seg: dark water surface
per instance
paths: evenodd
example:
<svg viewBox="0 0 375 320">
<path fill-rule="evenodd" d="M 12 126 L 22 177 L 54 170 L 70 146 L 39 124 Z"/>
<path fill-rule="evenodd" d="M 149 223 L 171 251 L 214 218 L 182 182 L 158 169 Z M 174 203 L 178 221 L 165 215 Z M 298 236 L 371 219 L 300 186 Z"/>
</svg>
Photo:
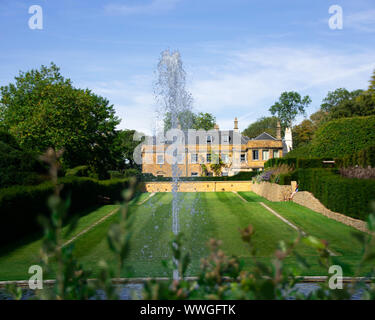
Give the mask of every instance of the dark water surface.
<svg viewBox="0 0 375 320">
<path fill-rule="evenodd" d="M 122 284 L 120 285 L 116 285 L 116 287 L 119 291 L 121 300 L 130 300 L 135 299 L 137 300 L 142 299 L 142 294 L 143 284 Z M 301 283 L 296 285 L 300 293 L 307 295 L 313 291 L 319 288 L 319 284 L 307 283 Z M 23 295 L 22 300 L 26 300 L 35 298 L 34 292 L 29 289 L 23 289 Z M 13 299 L 7 294 L 6 294 L 4 289 L 0 289 L 0 300 L 8 300 Z M 353 300 L 361 300 L 362 292 L 363 291 L 359 290 L 350 298 Z M 92 300 L 101 299 L 105 299 L 105 296 L 103 292 L 97 291 L 97 297 Z"/>
</svg>

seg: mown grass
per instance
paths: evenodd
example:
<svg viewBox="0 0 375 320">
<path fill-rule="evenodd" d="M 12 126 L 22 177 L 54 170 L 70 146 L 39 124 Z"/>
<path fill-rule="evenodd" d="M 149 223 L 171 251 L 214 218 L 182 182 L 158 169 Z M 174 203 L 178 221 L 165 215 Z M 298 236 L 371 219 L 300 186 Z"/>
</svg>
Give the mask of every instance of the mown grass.
<svg viewBox="0 0 375 320">
<path fill-rule="evenodd" d="M 222 248 L 228 255 L 235 255 L 244 260 L 246 269 L 252 265 L 247 246 L 241 241 L 239 230 L 251 224 L 255 228 L 254 245 L 257 249 L 257 259 L 267 262 L 271 260 L 280 240 L 291 241 L 297 237 L 297 232 L 265 209 L 258 202 L 263 201 L 286 218 L 307 232 L 329 241 L 333 250 L 341 255 L 343 261 L 352 265 L 359 261 L 360 247 L 350 236 L 354 229 L 293 203 L 272 203 L 252 193 L 239 193 L 249 202 L 244 202 L 236 194 L 223 192 L 221 193 L 178 193 L 180 210 L 180 230 L 184 235 L 184 250 L 191 252 L 192 261 L 188 271 L 189 276 L 197 274 L 201 258 L 208 255 L 207 243 L 210 238 L 222 240 Z M 159 193 L 142 204 L 137 204 L 149 195 L 144 194 L 130 204 L 130 208 L 134 221 L 132 232 L 131 247 L 122 276 L 129 277 L 171 276 L 170 271 L 163 267 L 162 260 L 169 261 L 171 257 L 170 243 L 172 238 L 171 193 Z M 115 214 L 74 241 L 75 253 L 78 260 L 95 273 L 98 269 L 97 264 L 101 259 L 110 264 L 116 262 L 108 247 L 106 236 L 109 227 L 119 217 Z M 40 239 L 33 239 L 27 244 L 15 248 L 0 256 L 0 280 L 14 280 L 27 279 L 29 266 L 38 262 L 38 250 L 41 243 Z M 70 238 L 83 230 L 118 207 L 112 205 L 101 207 L 82 217 L 79 222 L 77 228 Z M 296 250 L 304 256 L 312 266 L 310 270 L 304 271 L 304 275 L 326 275 L 327 271 L 318 266 L 316 251 L 301 243 Z M 286 259 L 285 264 L 298 268 L 295 258 Z"/>
</svg>

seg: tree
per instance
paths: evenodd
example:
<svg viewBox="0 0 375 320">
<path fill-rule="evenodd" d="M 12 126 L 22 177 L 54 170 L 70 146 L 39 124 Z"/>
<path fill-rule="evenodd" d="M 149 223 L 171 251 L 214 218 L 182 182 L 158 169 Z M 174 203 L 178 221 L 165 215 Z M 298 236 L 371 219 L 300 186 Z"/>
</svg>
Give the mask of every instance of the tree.
<svg viewBox="0 0 375 320">
<path fill-rule="evenodd" d="M 135 130 L 130 130 L 126 129 L 117 131 L 115 142 L 113 147 L 113 151 L 115 154 L 114 158 L 118 160 L 115 169 L 118 170 L 123 170 L 131 168 L 140 169 L 140 167 L 134 160 L 133 154 L 135 149 L 142 141 L 134 140 L 134 136 L 136 132 Z"/>
<path fill-rule="evenodd" d="M 323 99 L 321 106 L 321 110 L 328 112 L 332 111 L 333 108 L 336 108 L 341 104 L 346 101 L 351 100 L 355 98 L 360 95 L 363 91 L 364 90 L 359 90 L 351 91 L 351 92 L 344 88 L 339 88 L 332 92 L 328 92 L 327 96 Z"/>
<path fill-rule="evenodd" d="M 372 93 L 373 95 L 375 92 L 375 69 L 372 76 L 371 75 L 370 83 L 368 91 Z"/>
<path fill-rule="evenodd" d="M 262 117 L 255 122 L 249 125 L 242 133 L 242 134 L 251 138 L 257 137 L 259 135 L 264 132 L 266 132 L 275 137 L 276 137 L 276 133 L 278 118 L 276 117 Z"/>
<path fill-rule="evenodd" d="M 195 117 L 194 121 L 193 128 L 197 130 L 205 130 L 207 131 L 213 129 L 215 125 L 216 121 L 216 119 L 212 114 L 208 113 L 204 113 L 200 112 Z"/>
<path fill-rule="evenodd" d="M 208 113 L 204 113 L 200 112 L 201 113 L 195 114 L 190 111 L 182 111 L 177 116 L 178 122 L 183 130 L 191 129 L 200 130 L 209 130 L 213 129 L 216 121 L 216 119 L 212 114 Z M 171 114 L 167 112 L 164 118 L 164 130 L 167 131 L 171 129 L 172 125 Z"/>
<path fill-rule="evenodd" d="M 310 97 L 308 96 L 301 98 L 300 94 L 296 92 L 285 92 L 281 94 L 278 102 L 277 102 L 272 106 L 269 109 L 272 115 L 277 115 L 280 120 L 282 127 L 291 127 L 293 122 L 298 114 L 305 114 L 305 109 L 310 105 L 311 101 Z"/>
<path fill-rule="evenodd" d="M 0 126 L 12 134 L 23 149 L 42 153 L 50 147 L 65 150 L 62 162 L 64 168 L 87 164 L 101 176 L 105 175 L 105 172 L 115 164 L 110 148 L 115 138 L 115 128 L 120 122 L 116 116 L 112 105 L 104 98 L 96 95 L 89 90 L 77 89 L 72 86 L 71 80 L 64 78 L 60 73 L 60 69 L 53 62 L 49 67 L 43 66 L 38 70 L 33 70 L 22 72 L 15 78 L 15 82 L 0 88 L 1 97 L 0 102 Z"/>
<path fill-rule="evenodd" d="M 310 120 L 306 119 L 305 120 L 300 123 L 300 124 L 293 127 L 293 132 L 292 130 L 294 148 L 296 148 L 308 143 L 312 140 L 314 133 L 317 129 L 316 125 Z"/>
<path fill-rule="evenodd" d="M 320 109 L 316 112 L 310 115 L 310 119 L 313 123 L 315 127 L 318 127 L 328 121 L 329 121 L 329 113 Z"/>
<path fill-rule="evenodd" d="M 214 172 L 215 176 L 220 176 L 222 171 L 222 168 L 225 167 L 225 163 L 223 162 L 221 156 L 218 154 L 214 154 L 213 152 L 212 156 L 212 160 L 213 160 L 211 164 L 210 165 L 211 170 Z"/>
</svg>

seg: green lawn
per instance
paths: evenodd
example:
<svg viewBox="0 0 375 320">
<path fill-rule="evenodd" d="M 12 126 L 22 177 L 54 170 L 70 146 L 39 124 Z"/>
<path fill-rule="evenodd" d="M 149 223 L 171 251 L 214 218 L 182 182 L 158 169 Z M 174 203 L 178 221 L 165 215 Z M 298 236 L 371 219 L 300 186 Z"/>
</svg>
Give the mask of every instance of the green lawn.
<svg viewBox="0 0 375 320">
<path fill-rule="evenodd" d="M 289 241 L 298 236 L 296 231 L 262 207 L 258 202 L 262 201 L 308 233 L 329 241 L 333 250 L 342 256 L 343 261 L 354 265 L 360 253 L 360 245 L 350 238 L 353 229 L 293 203 L 272 203 L 250 192 L 239 193 L 249 202 L 243 201 L 233 193 L 224 192 L 220 193 L 179 193 L 180 211 L 180 229 L 185 235 L 185 248 L 191 252 L 192 262 L 188 272 L 193 276 L 199 267 L 200 259 L 208 254 L 206 243 L 212 237 L 223 241 L 223 248 L 226 253 L 240 256 L 248 266 L 250 264 L 248 250 L 240 238 L 238 229 L 252 224 L 255 229 L 254 243 L 258 249 L 257 257 L 261 260 L 270 260 L 280 240 Z M 149 194 L 142 194 L 130 204 L 135 219 L 132 236 L 131 249 L 123 276 L 141 277 L 170 275 L 162 266 L 162 260 L 171 260 L 170 242 L 172 237 L 171 193 L 159 193 L 141 205 L 137 204 L 142 200 L 147 198 Z M 110 263 L 115 261 L 107 245 L 106 234 L 109 227 L 117 218 L 115 214 L 74 241 L 75 253 L 80 262 L 95 272 L 98 261 L 102 259 Z M 0 280 L 19 280 L 28 278 L 27 267 L 38 262 L 38 250 L 41 240 L 30 238 L 23 241 L 25 243 L 6 248 L 0 252 Z M 117 205 L 107 205 L 96 209 L 81 218 L 75 232 L 67 240 L 117 208 Z M 301 243 L 298 248 L 299 253 L 307 258 L 313 267 L 305 275 L 314 275 L 327 274 L 317 264 L 315 251 Z M 296 266 L 294 258 L 289 258 L 285 263 Z"/>
</svg>

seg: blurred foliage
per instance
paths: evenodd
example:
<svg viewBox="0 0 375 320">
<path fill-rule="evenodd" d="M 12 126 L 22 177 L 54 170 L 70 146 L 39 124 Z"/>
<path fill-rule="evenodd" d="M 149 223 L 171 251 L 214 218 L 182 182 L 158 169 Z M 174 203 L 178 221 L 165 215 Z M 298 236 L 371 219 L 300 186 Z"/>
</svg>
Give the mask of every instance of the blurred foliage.
<svg viewBox="0 0 375 320">
<path fill-rule="evenodd" d="M 185 277 L 190 261 L 190 254 L 183 245 L 183 235 L 179 234 L 173 237 L 171 245 L 173 256 L 170 262 L 164 262 L 165 267 L 178 272 L 178 277 L 163 281 L 149 280 L 144 284 L 143 299 L 243 299 L 260 300 L 307 299 L 348 299 L 360 289 L 362 293 L 362 299 L 375 299 L 374 263 L 375 259 L 375 214 L 368 215 L 368 234 L 352 233 L 363 246 L 363 255 L 355 274 L 360 274 L 364 266 L 371 265 L 371 271 L 365 278 L 371 282 L 366 284 L 363 277 L 351 284 L 344 283 L 342 290 L 329 289 L 329 277 L 325 283 L 319 284 L 320 288 L 304 296 L 298 289 L 297 284 L 303 281 L 296 269 L 288 267 L 284 260 L 291 256 L 295 257 L 301 270 L 308 270 L 310 264 L 295 250 L 301 242 L 317 251 L 319 264 L 327 269 L 333 265 L 341 265 L 345 271 L 349 269 L 338 256 L 333 255 L 327 242 L 300 231 L 297 238 L 286 242 L 281 240 L 270 264 L 258 260 L 257 249 L 252 242 L 257 232 L 251 225 L 240 230 L 240 235 L 249 250 L 252 262 L 252 268 L 244 271 L 244 263 L 241 258 L 227 255 L 221 248 L 221 242 L 212 238 L 208 243 L 210 254 L 201 260 L 201 266 L 196 281 Z M 133 218 L 127 204 L 133 196 L 136 182 L 132 180 L 130 187 L 123 192 L 124 203 L 118 215 L 118 221 L 111 226 L 107 235 L 108 245 L 117 262 L 111 266 L 105 261 L 98 261 L 100 270 L 96 281 L 89 281 L 90 273 L 74 258 L 74 243 L 64 244 L 62 237 L 62 227 L 70 202 L 59 197 L 63 186 L 58 183 L 57 175 L 61 153 L 50 150 L 42 158 L 51 165 L 50 175 L 55 187 L 53 196 L 48 200 L 51 211 L 51 217 L 41 219 L 45 234 L 41 250 L 41 262 L 46 271 L 55 266 L 56 282 L 52 289 L 36 290 L 36 299 L 120 299 L 119 293 L 113 283 L 113 278 L 119 278 L 124 270 L 124 263 L 129 252 Z M 19 300 L 22 296 L 20 288 L 10 285 L 7 292 Z M 73 220 L 70 225 L 70 231 L 74 230 L 77 220 Z"/>
</svg>

